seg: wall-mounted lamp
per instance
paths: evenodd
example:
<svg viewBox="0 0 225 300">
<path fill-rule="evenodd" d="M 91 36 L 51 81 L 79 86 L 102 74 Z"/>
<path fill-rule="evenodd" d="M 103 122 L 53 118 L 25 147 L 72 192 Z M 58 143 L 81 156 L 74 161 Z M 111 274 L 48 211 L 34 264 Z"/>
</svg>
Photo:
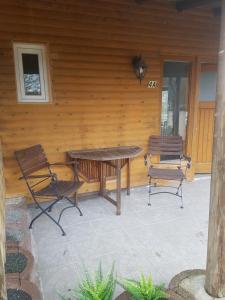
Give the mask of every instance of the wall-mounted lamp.
<svg viewBox="0 0 225 300">
<path fill-rule="evenodd" d="M 147 66 L 144 61 L 142 57 L 140 56 L 135 56 L 132 61 L 132 63 L 136 76 L 140 81 L 140 85 L 141 83 L 141 82 L 144 78 L 147 67 Z"/>
</svg>

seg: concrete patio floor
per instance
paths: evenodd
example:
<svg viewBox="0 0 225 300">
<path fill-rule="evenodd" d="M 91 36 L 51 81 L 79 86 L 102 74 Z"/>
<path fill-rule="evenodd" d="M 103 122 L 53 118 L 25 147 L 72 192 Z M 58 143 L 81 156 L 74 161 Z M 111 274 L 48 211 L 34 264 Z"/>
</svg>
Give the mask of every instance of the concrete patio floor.
<svg viewBox="0 0 225 300">
<path fill-rule="evenodd" d="M 118 278 L 122 277 L 137 278 L 141 273 L 146 274 L 152 273 L 154 283 L 163 283 L 167 285 L 174 275 L 186 269 L 199 268 L 205 268 L 207 244 L 208 215 L 210 182 L 209 176 L 196 177 L 194 182 L 184 184 L 184 210 L 180 209 L 180 202 L 178 198 L 167 194 L 156 195 L 152 200 L 152 207 L 147 206 L 148 195 L 146 187 L 132 189 L 130 197 L 122 193 L 122 216 L 115 216 L 115 209 L 110 203 L 99 197 L 80 201 L 80 207 L 85 215 L 81 218 L 75 209 L 69 209 L 64 213 L 61 223 L 67 235 L 63 237 L 58 228 L 49 218 L 42 216 L 33 226 L 34 247 L 36 253 L 37 267 L 43 290 L 44 300 L 59 300 L 58 292 L 64 294 L 69 289 L 76 287 L 86 268 L 93 273 L 101 262 L 104 270 L 109 270 L 114 262 Z M 53 214 L 56 215 L 65 204 L 63 202 L 54 207 Z M 38 212 L 34 207 L 30 207 L 30 212 L 33 217 Z M 117 287 L 115 296 L 120 293 L 121 289 Z"/>
</svg>

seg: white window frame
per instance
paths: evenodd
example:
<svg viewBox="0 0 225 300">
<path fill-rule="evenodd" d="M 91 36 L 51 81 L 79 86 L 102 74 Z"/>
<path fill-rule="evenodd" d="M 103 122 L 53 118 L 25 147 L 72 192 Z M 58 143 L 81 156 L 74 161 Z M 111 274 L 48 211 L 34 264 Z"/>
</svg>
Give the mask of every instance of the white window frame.
<svg viewBox="0 0 225 300">
<path fill-rule="evenodd" d="M 47 60 L 46 53 L 46 46 L 40 44 L 18 43 L 13 43 L 14 53 L 15 71 L 16 75 L 17 95 L 18 102 L 27 103 L 46 103 L 50 102 L 49 91 L 49 77 Z M 38 54 L 38 60 L 40 76 L 41 91 L 41 95 L 25 95 L 24 80 L 23 66 L 22 55 L 23 53 L 28 54 Z"/>
</svg>

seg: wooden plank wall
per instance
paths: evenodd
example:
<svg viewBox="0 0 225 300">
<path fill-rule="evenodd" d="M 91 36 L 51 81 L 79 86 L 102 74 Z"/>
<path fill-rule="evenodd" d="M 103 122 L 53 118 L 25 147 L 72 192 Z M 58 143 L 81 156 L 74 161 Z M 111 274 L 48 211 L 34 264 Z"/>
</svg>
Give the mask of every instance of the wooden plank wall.
<svg viewBox="0 0 225 300">
<path fill-rule="evenodd" d="M 6 299 L 5 275 L 5 266 L 4 268 L 5 262 L 5 183 L 3 173 L 3 166 L 2 151 L 1 140 L 0 143 L 0 299 L 2 300 Z"/>
<path fill-rule="evenodd" d="M 3 140 L 7 194 L 8 196 L 27 193 L 24 183 L 18 181 L 19 170 L 13 156 L 14 150 L 26 147 L 36 143 L 42 143 L 51 162 L 64 159 L 64 152 L 73 149 L 128 145 L 139 145 L 146 151 L 149 135 L 160 133 L 161 79 L 161 56 L 170 55 L 178 56 L 187 55 L 191 57 L 215 55 L 218 45 L 219 19 L 214 16 L 209 8 L 203 8 L 177 13 L 173 1 L 158 0 L 144 1 L 140 4 L 133 0 L 0 0 L 0 134 Z M 46 43 L 48 47 L 53 99 L 51 104 L 18 104 L 16 98 L 16 89 L 12 45 L 12 41 L 40 43 Z M 131 182 L 134 187 L 148 182 L 142 156 L 134 160 L 131 169 L 132 177 Z M 144 83 L 140 85 L 132 70 L 131 61 L 134 55 L 142 54 L 148 66 Z M 147 89 L 148 80 L 157 80 L 160 84 L 158 89 Z M 84 185 L 83 192 L 93 191 L 98 188 L 96 184 Z M 69 175 L 69 171 L 61 171 L 62 176 Z"/>
<path fill-rule="evenodd" d="M 213 138 L 214 123 L 215 105 L 215 100 L 214 102 L 210 101 L 211 102 L 199 102 L 198 119 L 198 124 L 197 147 L 197 157 L 195 169 L 196 173 L 210 173 L 211 171 L 212 152 Z"/>
</svg>

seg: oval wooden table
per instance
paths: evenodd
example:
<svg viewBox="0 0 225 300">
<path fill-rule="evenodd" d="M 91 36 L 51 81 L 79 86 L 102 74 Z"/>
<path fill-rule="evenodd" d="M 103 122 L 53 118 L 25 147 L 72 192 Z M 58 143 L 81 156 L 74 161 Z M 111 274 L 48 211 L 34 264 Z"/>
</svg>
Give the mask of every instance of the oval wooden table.
<svg viewBox="0 0 225 300">
<path fill-rule="evenodd" d="M 99 194 L 111 203 L 116 206 L 116 211 L 117 215 L 121 215 L 121 170 L 126 164 L 127 168 L 127 194 L 130 195 L 130 160 L 138 155 L 142 152 L 142 148 L 135 146 L 121 146 L 117 147 L 95 149 L 79 150 L 75 150 L 67 152 L 67 154 L 70 160 L 77 161 L 82 165 L 82 161 L 88 161 L 93 163 L 86 167 L 88 174 L 94 178 L 88 182 L 92 182 L 95 180 L 100 182 L 100 189 Z M 109 177 L 109 172 L 113 173 L 112 172 L 112 168 L 114 170 L 115 174 L 116 182 L 116 200 L 112 199 L 107 193 L 106 188 L 106 181 Z M 79 174 L 82 174 L 81 170 L 79 170 Z M 93 176 L 93 171 L 95 172 Z M 87 181 L 88 181 L 87 176 L 86 177 Z M 85 176 L 82 177 L 85 178 Z"/>
</svg>

